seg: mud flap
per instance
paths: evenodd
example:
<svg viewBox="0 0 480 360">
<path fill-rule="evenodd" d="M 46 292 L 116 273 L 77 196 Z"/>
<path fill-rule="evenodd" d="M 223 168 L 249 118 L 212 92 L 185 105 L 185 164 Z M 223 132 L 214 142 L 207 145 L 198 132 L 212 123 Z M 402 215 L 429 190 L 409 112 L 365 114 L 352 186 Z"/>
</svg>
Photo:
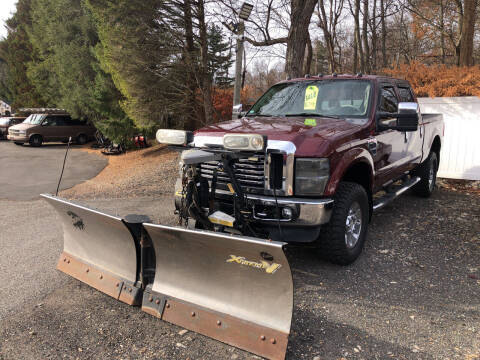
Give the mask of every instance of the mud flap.
<svg viewBox="0 0 480 360">
<path fill-rule="evenodd" d="M 151 224 L 143 224 L 152 241 L 156 257 L 156 271 L 153 285 L 145 290 L 142 305 L 144 311 L 167 321 L 270 359 L 284 359 L 288 342 L 293 308 L 293 282 L 288 262 L 283 251 L 284 243 L 274 242 L 244 237 L 233 236 L 206 231 L 198 231 Z"/>
<path fill-rule="evenodd" d="M 57 197 L 43 194 L 42 196 L 53 206 L 58 213 L 64 230 L 64 248 L 57 265 L 57 269 L 89 285 L 102 292 L 130 305 L 140 305 L 142 297 L 142 288 L 137 285 L 138 263 L 138 253 L 134 238 L 121 218 L 102 213 L 64 200 Z"/>
</svg>

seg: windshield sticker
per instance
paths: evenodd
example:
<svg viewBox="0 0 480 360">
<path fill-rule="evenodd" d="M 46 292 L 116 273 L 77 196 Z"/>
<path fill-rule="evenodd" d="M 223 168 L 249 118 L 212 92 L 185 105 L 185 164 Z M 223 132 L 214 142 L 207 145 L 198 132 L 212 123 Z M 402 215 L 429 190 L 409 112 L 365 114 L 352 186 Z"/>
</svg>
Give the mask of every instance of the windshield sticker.
<svg viewBox="0 0 480 360">
<path fill-rule="evenodd" d="M 318 125 L 316 123 L 316 119 L 308 118 L 310 119 L 305 119 L 304 122 L 305 125 L 310 126 L 314 126 Z"/>
<path fill-rule="evenodd" d="M 307 87 L 305 91 L 304 110 L 315 110 L 316 108 L 317 99 L 319 90 L 317 86 L 311 85 Z"/>
</svg>

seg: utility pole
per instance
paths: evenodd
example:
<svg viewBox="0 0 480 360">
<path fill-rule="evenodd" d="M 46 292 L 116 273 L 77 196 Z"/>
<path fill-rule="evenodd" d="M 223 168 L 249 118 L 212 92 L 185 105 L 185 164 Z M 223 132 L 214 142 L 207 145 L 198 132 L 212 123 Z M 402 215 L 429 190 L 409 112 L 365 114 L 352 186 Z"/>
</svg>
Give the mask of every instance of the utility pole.
<svg viewBox="0 0 480 360">
<path fill-rule="evenodd" d="M 243 20 L 240 20 L 238 24 L 236 44 L 236 51 L 235 74 L 234 91 L 233 102 L 233 106 L 240 104 L 241 99 L 242 75 L 243 62 L 244 44 L 244 39 L 245 25 Z"/>
<path fill-rule="evenodd" d="M 241 106 L 236 108 L 236 105 L 239 105 L 241 101 L 242 75 L 243 61 L 244 50 L 245 32 L 245 21 L 247 21 L 253 9 L 253 5 L 245 2 L 241 7 L 238 16 L 238 22 L 235 26 L 232 22 L 230 25 L 226 25 L 236 34 L 236 51 L 235 74 L 234 90 L 233 101 L 233 113 L 242 112 Z"/>
</svg>

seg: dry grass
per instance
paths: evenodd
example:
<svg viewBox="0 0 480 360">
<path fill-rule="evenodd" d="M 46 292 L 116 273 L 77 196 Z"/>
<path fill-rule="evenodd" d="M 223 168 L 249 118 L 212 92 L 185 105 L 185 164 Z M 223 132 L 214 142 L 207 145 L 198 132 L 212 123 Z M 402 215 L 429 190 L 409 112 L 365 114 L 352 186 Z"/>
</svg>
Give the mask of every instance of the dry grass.
<svg viewBox="0 0 480 360">
<path fill-rule="evenodd" d="M 172 194 L 174 190 L 174 185 L 178 170 L 178 154 L 169 150 L 163 145 L 156 145 L 149 148 L 128 152 L 125 154 L 108 156 L 109 163 L 105 169 L 94 178 L 73 187 L 62 192 L 60 196 L 72 199 L 93 198 L 123 198 L 145 196 L 152 196 L 164 194 Z M 97 153 L 101 156 L 105 156 L 99 150 L 87 148 L 82 148 L 83 151 L 87 151 L 91 153 Z"/>
</svg>

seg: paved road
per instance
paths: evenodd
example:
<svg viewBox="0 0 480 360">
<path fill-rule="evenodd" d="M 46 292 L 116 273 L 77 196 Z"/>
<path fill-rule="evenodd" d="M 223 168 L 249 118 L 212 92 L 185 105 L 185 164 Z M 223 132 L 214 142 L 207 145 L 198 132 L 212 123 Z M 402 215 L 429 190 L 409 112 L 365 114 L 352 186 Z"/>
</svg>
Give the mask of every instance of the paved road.
<svg viewBox="0 0 480 360">
<path fill-rule="evenodd" d="M 57 221 L 57 213 L 43 200 L 38 200 L 24 201 L 0 200 L 0 247 L 0 281 L 2 293 L 0 300 L 0 321 L 16 312 L 21 311 L 26 307 L 40 303 L 45 296 L 71 280 L 55 270 L 56 263 L 63 246 L 63 231 L 61 226 Z M 145 198 L 125 201 L 119 200 L 91 200 L 84 203 L 92 207 L 100 208 L 112 214 L 121 216 L 138 212 L 140 208 L 144 213 L 150 215 L 152 219 L 160 220 L 159 215 L 162 216 L 156 209 L 159 203 L 173 203 L 164 199 L 155 199 Z M 168 222 L 168 217 L 173 213 L 173 206 L 162 206 L 163 214 L 162 223 Z"/>
<path fill-rule="evenodd" d="M 320 261 L 311 249 L 293 248 L 287 253 L 294 273 L 295 305 L 287 359 L 387 359 L 476 359 L 480 353 L 480 218 L 480 197 L 471 197 L 457 193 L 437 191 L 431 199 L 422 199 L 406 194 L 374 216 L 363 255 L 352 266 L 340 267 Z M 0 222 L 3 228 L 0 280 L 2 291 L 0 310 L 0 359 L 79 359 L 102 358 L 127 359 L 251 359 L 256 357 L 195 333 L 179 333 L 181 328 L 158 320 L 134 308 L 125 305 L 55 270 L 54 266 L 61 248 L 62 235 L 54 213 L 40 200 L 29 202 L 1 200 L 0 205 Z M 88 204 L 120 215 L 145 210 L 156 222 L 173 223 L 171 199 L 150 197 L 141 199 L 89 200 Z M 31 227 L 22 227 L 26 219 L 33 221 Z"/>
<path fill-rule="evenodd" d="M 27 200 L 37 198 L 40 193 L 55 193 L 66 149 L 66 144 L 46 144 L 39 148 L 30 147 L 29 145 L 19 146 L 7 141 L 0 141 L 0 199 Z M 78 150 L 73 146 L 68 157 L 60 189 L 66 189 L 91 178 L 98 174 L 109 163 L 105 157 Z"/>
</svg>

